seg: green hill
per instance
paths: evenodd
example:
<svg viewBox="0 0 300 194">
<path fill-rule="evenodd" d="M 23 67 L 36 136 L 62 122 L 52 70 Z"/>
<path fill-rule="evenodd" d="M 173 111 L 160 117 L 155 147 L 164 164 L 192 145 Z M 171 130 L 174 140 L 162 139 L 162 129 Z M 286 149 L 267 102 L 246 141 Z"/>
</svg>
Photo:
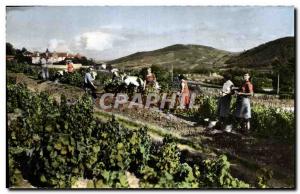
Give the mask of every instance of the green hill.
<svg viewBox="0 0 300 194">
<path fill-rule="evenodd" d="M 291 59 L 295 56 L 295 41 L 294 37 L 285 37 L 283 38 L 277 39 L 258 46 L 240 53 L 234 53 L 206 46 L 198 45 L 189 45 L 177 44 L 156 50 L 144 52 L 139 52 L 114 60 L 107 62 L 115 67 L 127 69 L 138 69 L 154 65 L 170 67 L 171 63 L 175 69 L 176 68 L 187 70 L 192 70 L 204 68 L 217 68 L 225 70 L 225 69 L 234 68 L 256 69 L 260 71 L 269 70 L 272 68 L 271 63 L 276 60 L 285 65 Z"/>
<path fill-rule="evenodd" d="M 237 67 L 246 68 L 267 69 L 271 69 L 272 67 L 271 65 L 273 61 L 278 60 L 282 64 L 287 64 L 290 59 L 294 58 L 295 54 L 295 41 L 294 37 L 285 37 L 283 38 L 277 39 L 258 46 L 242 53 L 236 56 L 233 56 L 226 61 L 227 68 Z"/>
<path fill-rule="evenodd" d="M 232 53 L 226 51 L 220 50 L 210 47 L 198 45 L 186 45 L 178 44 L 170 46 L 164 48 L 152 51 L 144 52 L 138 52 L 131 55 L 107 62 L 111 64 L 116 67 L 123 68 L 128 68 L 132 69 L 141 68 L 153 65 L 164 66 L 168 66 L 172 63 L 174 68 L 190 69 L 216 67 L 224 66 L 224 61 L 228 60 L 232 54 Z"/>
</svg>

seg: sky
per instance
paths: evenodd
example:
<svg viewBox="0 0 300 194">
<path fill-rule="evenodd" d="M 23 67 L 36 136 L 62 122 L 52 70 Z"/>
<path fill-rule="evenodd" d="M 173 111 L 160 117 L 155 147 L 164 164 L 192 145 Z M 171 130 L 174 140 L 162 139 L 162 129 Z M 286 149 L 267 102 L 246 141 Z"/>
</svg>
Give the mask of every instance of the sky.
<svg viewBox="0 0 300 194">
<path fill-rule="evenodd" d="M 251 6 L 233 7 L 177 6 L 142 6 L 138 7 L 130 6 L 77 6 L 61 7 L 57 6 L 49 7 L 6 7 L 6 41 L 12 43 L 16 49 L 24 47 L 31 51 L 45 51 L 48 47 L 50 51 L 78 53 L 97 60 L 111 60 L 137 52 L 157 49 L 175 44 L 194 44 L 210 46 L 215 48 L 233 52 L 239 52 L 278 38 L 289 36 L 294 36 L 294 7 L 288 6 L 271 6 L 263 7 Z"/>
</svg>

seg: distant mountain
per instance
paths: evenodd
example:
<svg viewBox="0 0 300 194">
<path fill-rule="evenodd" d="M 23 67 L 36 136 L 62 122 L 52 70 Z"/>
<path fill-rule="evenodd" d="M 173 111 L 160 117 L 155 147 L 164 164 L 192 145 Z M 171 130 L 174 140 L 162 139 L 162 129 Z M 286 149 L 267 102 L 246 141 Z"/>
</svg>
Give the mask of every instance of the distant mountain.
<svg viewBox="0 0 300 194">
<path fill-rule="evenodd" d="M 228 59 L 225 63 L 227 64 L 227 68 L 236 67 L 246 68 L 269 69 L 271 68 L 271 65 L 274 60 L 278 60 L 281 64 L 286 64 L 290 58 L 291 59 L 296 56 L 295 55 L 295 41 L 294 37 L 286 37 L 278 39 L 277 39 L 258 46 L 256 47 L 241 53 L 241 54 L 234 56 Z"/>
<path fill-rule="evenodd" d="M 237 67 L 242 68 L 255 68 L 259 70 L 270 70 L 272 62 L 276 60 L 283 64 L 295 56 L 294 49 L 295 51 L 294 37 L 285 37 L 271 41 L 240 53 L 234 53 L 206 46 L 198 45 L 189 45 L 177 44 L 156 50 L 144 52 L 138 52 L 115 60 L 109 61 L 107 63 L 119 68 L 130 69 L 137 69 L 154 65 L 164 66 L 168 67 L 172 63 L 174 68 L 180 68 L 186 70 L 192 70 L 200 68 L 216 68 L 225 69 Z"/>
<path fill-rule="evenodd" d="M 220 50 L 210 47 L 198 45 L 189 45 L 178 44 L 170 46 L 161 49 L 145 52 L 139 52 L 114 60 L 107 62 L 111 64 L 116 67 L 130 68 L 134 69 L 137 68 L 141 68 L 149 66 L 153 64 L 161 66 L 168 66 L 172 63 L 174 68 L 190 69 L 191 70 L 197 68 L 217 67 L 224 66 L 224 62 L 231 57 L 232 53 L 226 51 Z"/>
</svg>

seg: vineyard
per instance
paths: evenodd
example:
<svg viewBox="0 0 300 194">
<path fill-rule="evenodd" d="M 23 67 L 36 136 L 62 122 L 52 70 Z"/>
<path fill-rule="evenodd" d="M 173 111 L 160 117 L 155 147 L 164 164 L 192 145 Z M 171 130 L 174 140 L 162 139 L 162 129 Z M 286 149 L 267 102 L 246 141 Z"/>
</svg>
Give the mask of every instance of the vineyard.
<svg viewBox="0 0 300 194">
<path fill-rule="evenodd" d="M 89 188 L 100 188 L 104 187 L 123 188 L 129 187 L 126 172 L 131 173 L 138 177 L 140 186 L 144 188 L 190 188 L 223 187 L 227 188 L 234 187 L 249 187 L 249 185 L 232 177 L 229 171 L 230 165 L 225 155 L 221 156 L 216 160 L 204 160 L 197 163 L 191 162 L 182 158 L 174 140 L 168 136 L 164 137 L 162 145 L 157 145 L 151 141 L 146 128 L 141 128 L 137 130 L 130 130 L 122 126 L 112 118 L 108 123 L 103 123 L 93 117 L 92 100 L 87 96 L 83 96 L 76 104 L 68 105 L 63 95 L 60 104 L 53 100 L 45 93 L 33 94 L 23 85 L 7 85 L 7 91 L 8 97 L 7 102 L 8 114 L 16 113 L 8 120 L 9 130 L 9 159 L 10 185 L 14 185 L 22 174 L 35 186 L 42 187 L 55 187 L 62 188 L 74 186 L 80 178 L 89 180 L 87 184 Z"/>
<path fill-rule="evenodd" d="M 295 122 L 294 113 L 275 106 L 266 106 L 261 103 L 255 103 L 253 107 L 252 130 L 250 138 L 239 134 L 211 134 L 207 129 L 207 118 L 211 121 L 216 120 L 217 98 L 213 95 L 199 94 L 196 99 L 196 108 L 188 110 L 177 110 L 165 111 L 129 109 L 102 111 L 95 107 L 91 98 L 80 89 L 82 85 L 84 71 L 79 71 L 63 77 L 58 84 L 52 82 L 38 83 L 38 74 L 35 69 L 14 69 L 8 74 L 7 99 L 8 149 L 9 161 L 9 186 L 14 188 L 29 187 L 42 188 L 46 187 L 63 188 L 242 188 L 293 187 L 294 183 L 294 154 Z M 98 88 L 104 88 L 109 78 L 99 77 L 98 82 L 104 84 Z M 232 117 L 232 122 L 235 127 L 238 122 Z M 281 168 L 286 168 L 286 172 L 280 172 Z M 235 108 L 234 100 L 231 107 Z M 50 77 L 56 74 L 51 72 Z"/>
</svg>

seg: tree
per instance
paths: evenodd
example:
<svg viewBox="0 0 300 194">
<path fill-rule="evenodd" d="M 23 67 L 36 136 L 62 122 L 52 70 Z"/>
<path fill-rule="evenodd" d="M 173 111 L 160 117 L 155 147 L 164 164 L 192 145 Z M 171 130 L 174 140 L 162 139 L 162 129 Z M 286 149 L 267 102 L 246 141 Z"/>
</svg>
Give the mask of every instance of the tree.
<svg viewBox="0 0 300 194">
<path fill-rule="evenodd" d="M 73 63 L 79 63 L 85 66 L 90 66 L 94 64 L 94 61 L 92 59 L 88 59 L 84 56 L 80 57 L 76 57 L 69 60 L 72 60 Z"/>
<path fill-rule="evenodd" d="M 280 79 L 282 87 L 280 88 L 284 91 L 285 93 L 285 91 L 289 93 L 289 92 L 294 93 L 295 89 L 295 59 L 294 57 L 290 59 L 289 59 L 287 63 L 283 66 L 280 71 L 281 79 Z"/>
<path fill-rule="evenodd" d="M 274 72 L 274 84 L 277 83 L 277 75 L 279 75 L 279 79 L 280 85 L 279 90 L 280 88 L 280 93 L 294 93 L 295 89 L 295 59 L 296 58 L 292 57 L 285 63 L 281 63 L 278 59 L 274 59 L 272 63 L 272 67 Z"/>
<path fill-rule="evenodd" d="M 31 57 L 24 56 L 23 53 L 27 51 L 27 50 L 24 46 L 21 50 L 19 49 L 14 50 L 16 51 L 15 57 L 19 63 L 24 63 L 31 64 L 32 60 L 31 62 Z"/>
<path fill-rule="evenodd" d="M 27 50 L 24 46 L 21 51 L 22 53 L 27 52 Z"/>
<path fill-rule="evenodd" d="M 281 63 L 277 57 L 275 57 L 272 62 L 271 65 L 274 72 L 277 73 L 279 72 L 282 65 L 281 64 Z"/>
<path fill-rule="evenodd" d="M 6 43 L 6 55 L 16 55 L 16 51 L 11 43 Z"/>
</svg>

